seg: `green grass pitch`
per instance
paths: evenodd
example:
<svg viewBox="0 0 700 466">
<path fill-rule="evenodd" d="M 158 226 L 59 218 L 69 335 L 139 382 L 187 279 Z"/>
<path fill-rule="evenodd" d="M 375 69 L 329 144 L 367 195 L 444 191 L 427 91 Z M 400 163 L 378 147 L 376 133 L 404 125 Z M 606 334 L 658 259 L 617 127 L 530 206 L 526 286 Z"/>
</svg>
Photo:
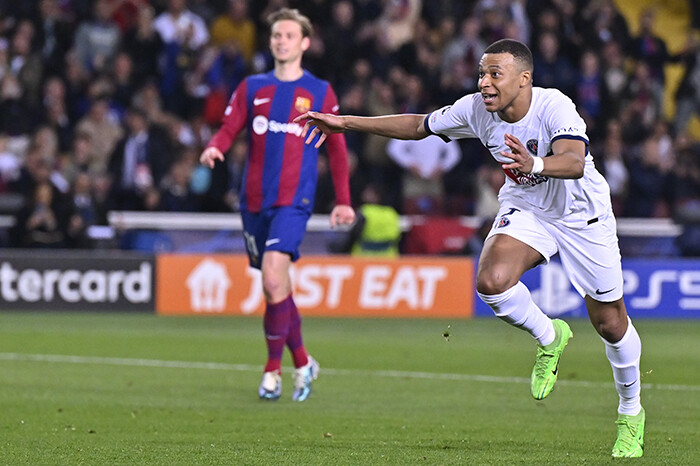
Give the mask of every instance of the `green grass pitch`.
<svg viewBox="0 0 700 466">
<path fill-rule="evenodd" d="M 569 320 L 575 335 L 563 355 L 558 386 L 547 399 L 538 403 L 529 396 L 528 380 L 536 348 L 529 336 L 493 318 L 454 320 L 304 319 L 306 347 L 321 363 L 321 375 L 308 402 L 292 403 L 290 359 L 285 355 L 283 398 L 274 403 L 257 400 L 257 389 L 265 356 L 261 318 L 169 318 L 150 315 L 4 312 L 0 314 L 0 465 L 132 465 L 137 464 L 196 465 L 406 465 L 621 464 L 609 456 L 614 439 L 617 398 L 602 343 L 587 320 Z M 636 324 L 643 341 L 643 402 L 647 413 L 646 454 L 634 464 L 700 464 L 700 321 L 658 321 L 637 319 Z"/>
</svg>

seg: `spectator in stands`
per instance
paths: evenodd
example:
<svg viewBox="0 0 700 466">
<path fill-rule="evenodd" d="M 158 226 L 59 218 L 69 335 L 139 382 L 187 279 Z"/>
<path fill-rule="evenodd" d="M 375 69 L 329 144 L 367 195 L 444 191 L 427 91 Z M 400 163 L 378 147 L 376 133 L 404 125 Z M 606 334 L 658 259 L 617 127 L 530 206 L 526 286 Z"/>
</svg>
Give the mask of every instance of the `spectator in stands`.
<svg viewBox="0 0 700 466">
<path fill-rule="evenodd" d="M 629 178 L 629 173 L 625 161 L 623 152 L 624 144 L 622 138 L 622 129 L 620 123 L 615 120 L 610 120 L 606 127 L 606 133 L 603 146 L 595 149 L 596 158 L 600 158 L 601 162 L 596 164 L 597 167 L 605 177 L 609 185 L 613 210 L 617 217 L 624 215 L 624 204 L 628 189 Z"/>
<path fill-rule="evenodd" d="M 700 142 L 695 142 L 685 133 L 681 133 L 675 138 L 673 150 L 676 157 L 676 161 L 672 168 L 673 172 L 673 183 L 671 184 L 673 191 L 673 203 L 674 217 L 678 209 L 689 208 L 691 205 L 696 215 L 695 221 L 700 223 Z M 698 246 L 700 249 L 700 242 Z"/>
<path fill-rule="evenodd" d="M 144 208 L 144 194 L 151 188 L 157 188 L 162 179 L 169 170 L 172 151 L 171 141 L 162 127 L 150 124 L 144 111 L 132 106 L 127 112 L 125 119 L 126 135 L 117 143 L 109 161 L 109 171 L 112 181 L 112 197 L 116 210 L 140 210 Z"/>
<path fill-rule="evenodd" d="M 76 131 L 87 134 L 90 138 L 93 152 L 91 155 L 91 169 L 95 172 L 104 173 L 115 146 L 124 133 L 116 116 L 112 115 L 110 112 L 109 98 L 104 95 L 99 95 L 93 100 L 87 115 L 79 120 L 76 126 Z"/>
<path fill-rule="evenodd" d="M 455 142 L 446 144 L 438 138 L 425 138 L 420 140 L 405 140 L 391 139 L 387 145 L 387 152 L 389 156 L 397 165 L 403 169 L 402 182 L 403 212 L 407 214 L 440 214 L 443 210 L 442 202 L 445 196 L 445 192 L 442 177 L 457 165 L 462 156 L 459 145 Z"/>
<path fill-rule="evenodd" d="M 680 251 L 681 255 L 688 257 L 700 257 L 700 143 L 692 142 L 686 133 L 680 133 L 676 139 L 675 144 L 675 149 L 677 156 L 677 162 L 674 167 L 673 188 L 673 217 L 676 222 L 681 224 L 683 228 L 681 235 L 676 239 L 676 245 Z"/>
<path fill-rule="evenodd" d="M 20 81 L 12 74 L 7 74 L 0 80 L 0 131 L 7 134 L 12 137 L 24 137 L 34 130 L 38 122 L 38 118 L 34 111 L 24 102 L 22 98 L 25 92 Z"/>
<path fill-rule="evenodd" d="M 202 115 L 206 124 L 217 125 L 228 102 L 230 96 L 247 73 L 246 61 L 241 54 L 237 42 L 231 39 L 218 47 L 212 46 L 205 47 L 196 66 L 190 75 L 188 82 L 189 92 L 194 96 L 202 95 L 203 103 Z"/>
<path fill-rule="evenodd" d="M 639 19 L 639 28 L 637 36 L 632 39 L 630 43 L 630 53 L 636 60 L 641 61 L 647 64 L 649 71 L 649 77 L 663 86 L 665 82 L 664 66 L 670 57 L 665 43 L 661 38 L 654 34 L 653 28 L 655 17 L 655 12 L 650 8 L 645 8 L 642 12 Z"/>
<path fill-rule="evenodd" d="M 23 247 L 42 248 L 59 248 L 65 246 L 66 235 L 65 231 L 67 214 L 65 208 L 52 186 L 49 182 L 44 181 L 36 185 L 28 204 L 18 215 L 19 234 L 18 235 L 19 245 Z"/>
<path fill-rule="evenodd" d="M 173 163 L 168 173 L 164 178 L 161 184 L 160 193 L 160 208 L 173 212 L 193 212 L 202 210 L 198 200 L 191 188 L 191 181 L 194 168 L 192 160 L 185 157 L 181 157 Z"/>
<path fill-rule="evenodd" d="M 165 108 L 181 117 L 189 117 L 194 111 L 194 103 L 191 95 L 187 92 L 185 80 L 188 71 L 194 67 L 199 53 L 209 40 L 209 34 L 206 24 L 202 18 L 187 9 L 186 0 L 169 0 L 167 10 L 156 17 L 153 25 L 164 43 L 163 68 L 160 90 Z"/>
<path fill-rule="evenodd" d="M 90 106 L 90 100 L 88 97 L 88 89 L 90 85 L 91 76 L 79 63 L 74 53 L 70 52 L 65 56 L 65 66 L 62 74 L 66 87 L 66 95 L 65 99 L 67 114 L 74 124 L 87 113 Z"/>
<path fill-rule="evenodd" d="M 369 181 L 385 187 L 389 204 L 399 209 L 401 204 L 400 195 L 400 171 L 396 170 L 396 166 L 390 162 L 386 149 L 388 141 L 386 138 L 370 134 L 364 136 L 364 147 L 357 153 L 361 158 L 361 162 L 367 169 L 367 176 Z M 379 115 L 398 110 L 393 88 L 379 78 L 374 78 L 367 96 L 367 115 Z"/>
<path fill-rule="evenodd" d="M 559 39 L 552 32 L 546 32 L 539 36 L 537 41 L 538 45 L 537 49 L 533 52 L 534 66 L 538 71 L 534 76 L 534 84 L 541 87 L 558 89 L 568 95 L 574 95 L 571 91 L 575 82 L 576 70 L 570 59 L 560 53 L 559 46 Z"/>
<path fill-rule="evenodd" d="M 492 42 L 507 37 L 528 43 L 530 39 L 530 24 L 525 6 L 527 0 L 479 0 L 476 9 L 476 15 L 482 17 L 483 21 L 483 37 L 488 42 Z M 517 35 L 508 35 L 509 31 Z"/>
<path fill-rule="evenodd" d="M 158 66 L 158 59 L 163 47 L 163 42 L 154 25 L 155 11 L 150 5 L 144 5 L 139 8 L 136 22 L 124 33 L 123 47 L 132 59 L 133 63 L 133 82 L 135 88 L 141 88 L 148 80 L 155 80 L 160 74 Z"/>
<path fill-rule="evenodd" d="M 239 50 L 246 63 L 251 63 L 257 44 L 257 29 L 254 21 L 250 18 L 248 8 L 248 0 L 228 0 L 229 5 L 227 11 L 217 16 L 212 23 L 210 28 L 211 40 L 214 45 L 218 46 L 222 46 L 233 41 L 236 45 L 236 49 Z"/>
<path fill-rule="evenodd" d="M 581 25 L 580 30 L 582 31 L 583 41 L 587 47 L 593 50 L 601 50 L 608 42 L 613 41 L 619 44 L 624 51 L 628 47 L 630 40 L 629 28 L 625 19 L 616 8 L 613 0 L 594 0 L 585 5 L 581 14 Z"/>
<path fill-rule="evenodd" d="M 114 21 L 119 27 L 122 33 L 125 33 L 137 20 L 139 14 L 139 10 L 149 4 L 149 0 L 108 0 L 110 19 Z"/>
<path fill-rule="evenodd" d="M 326 49 L 333 52 L 325 54 L 324 59 L 330 73 L 327 79 L 335 85 L 341 95 L 350 86 L 348 70 L 352 68 L 353 61 L 361 54 L 355 36 L 358 24 L 355 15 L 355 4 L 349 0 L 339 0 L 332 5 L 331 21 L 324 22 L 319 25 L 325 41 Z"/>
<path fill-rule="evenodd" d="M 90 241 L 87 230 L 89 226 L 98 224 L 100 217 L 98 212 L 98 208 L 92 194 L 92 178 L 88 172 L 79 172 L 75 178 L 69 197 L 68 207 L 69 211 L 69 216 L 66 228 L 66 246 L 74 248 L 86 248 L 90 247 Z"/>
<path fill-rule="evenodd" d="M 111 18 L 112 10 L 109 4 L 109 0 L 97 0 L 94 5 L 92 19 L 80 24 L 76 32 L 74 47 L 78 63 L 87 70 L 93 72 L 99 72 L 104 71 L 108 64 L 116 54 L 121 41 L 122 32 L 117 23 Z"/>
<path fill-rule="evenodd" d="M 683 50 L 677 55 L 673 57 L 674 61 L 681 62 L 684 66 L 684 73 L 675 95 L 676 110 L 673 125 L 676 133 L 682 133 L 686 131 L 689 123 L 693 115 L 700 115 L 700 38 L 697 31 L 692 31 L 688 36 L 686 44 Z"/>
<path fill-rule="evenodd" d="M 43 64 L 41 59 L 41 55 L 33 50 L 35 34 L 35 26 L 28 20 L 23 20 L 18 25 L 12 37 L 9 52 L 9 63 L 10 67 L 8 71 L 16 77 L 23 90 L 22 100 L 23 104 L 28 106 L 35 111 L 39 105 L 40 100 L 43 71 Z"/>
<path fill-rule="evenodd" d="M 587 125 L 589 132 L 597 135 L 599 118 L 602 116 L 602 98 L 601 94 L 602 80 L 600 72 L 598 55 L 591 51 L 585 51 L 582 57 L 575 86 L 576 90 L 575 98 L 579 112 Z"/>
<path fill-rule="evenodd" d="M 623 137 L 626 143 L 635 145 L 643 141 L 652 129 L 656 121 L 662 116 L 663 98 L 663 86 L 658 82 L 650 78 L 648 65 L 644 62 L 636 62 L 634 72 L 623 95 L 624 102 L 620 115 L 620 119 L 623 124 Z"/>
<path fill-rule="evenodd" d="M 109 67 L 109 76 L 113 85 L 113 91 L 112 98 L 114 102 L 121 109 L 125 109 L 130 106 L 135 91 L 133 75 L 133 61 L 130 55 L 124 51 L 117 53 Z"/>
<path fill-rule="evenodd" d="M 5 193 L 10 191 L 10 183 L 19 177 L 22 161 L 18 155 L 9 150 L 8 146 L 9 142 L 9 137 L 5 134 L 0 133 L 0 193 Z"/>
<path fill-rule="evenodd" d="M 448 78 L 453 72 L 458 63 L 464 67 L 464 76 L 472 81 L 467 89 L 476 89 L 476 78 L 479 58 L 483 53 L 487 44 L 480 38 L 480 23 L 478 18 L 474 16 L 470 16 L 462 21 L 459 35 L 451 40 L 446 46 L 443 52 L 442 59 L 442 76 Z"/>
<path fill-rule="evenodd" d="M 383 3 L 383 12 L 374 25 L 375 29 L 374 33 L 377 40 L 384 47 L 391 52 L 395 52 L 400 48 L 413 40 L 413 36 L 417 22 L 419 18 L 422 5 L 422 0 L 391 0 Z"/>
<path fill-rule="evenodd" d="M 45 72 L 49 75 L 61 74 L 65 55 L 73 43 L 73 33 L 72 26 L 66 16 L 61 10 L 58 0 L 40 0 L 39 5 L 39 17 L 36 24 L 38 49 L 40 50 L 41 58 L 45 68 Z"/>
<path fill-rule="evenodd" d="M 191 11 L 187 9 L 186 0 L 168 0 L 168 6 L 167 10 L 157 16 L 153 24 L 156 30 L 165 44 L 169 44 L 176 43 L 191 50 L 198 50 L 208 42 L 209 38 L 209 33 L 206 24 L 202 18 Z"/>
<path fill-rule="evenodd" d="M 43 88 L 43 97 L 42 102 L 44 119 L 43 124 L 51 127 L 55 130 L 58 137 L 59 151 L 62 153 L 68 151 L 71 147 L 74 131 L 72 122 L 68 115 L 66 107 L 66 89 L 65 84 L 61 78 L 57 76 L 53 76 L 46 79 Z"/>
<path fill-rule="evenodd" d="M 663 206 L 664 189 L 666 185 L 666 175 L 662 168 L 659 154 L 653 144 L 648 144 L 646 140 L 641 149 L 640 155 L 631 159 L 628 164 L 629 170 L 634 175 L 629 178 L 629 191 L 625 211 L 626 215 L 634 217 L 654 217 L 661 216 L 669 211 Z"/>
<path fill-rule="evenodd" d="M 625 66 L 625 58 L 622 53 L 620 46 L 617 42 L 611 40 L 606 43 L 602 52 L 603 66 L 601 87 L 602 97 L 602 112 L 608 119 L 616 117 L 620 114 L 624 95 L 628 87 L 630 77 L 627 72 Z"/>
<path fill-rule="evenodd" d="M 67 152 L 66 156 L 61 160 L 60 165 L 62 176 L 70 182 L 74 183 L 80 173 L 88 173 L 92 175 L 96 175 L 101 171 L 98 167 L 92 165 L 92 159 L 94 152 L 92 149 L 91 135 L 84 132 L 75 132 L 71 150 Z"/>
</svg>

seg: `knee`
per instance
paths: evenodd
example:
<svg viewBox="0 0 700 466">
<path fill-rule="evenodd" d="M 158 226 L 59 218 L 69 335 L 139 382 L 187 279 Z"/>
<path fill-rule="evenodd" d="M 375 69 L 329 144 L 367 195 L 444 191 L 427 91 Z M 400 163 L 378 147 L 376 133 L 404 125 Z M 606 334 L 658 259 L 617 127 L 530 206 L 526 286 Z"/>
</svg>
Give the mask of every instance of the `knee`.
<svg viewBox="0 0 700 466">
<path fill-rule="evenodd" d="M 494 295 L 502 293 L 514 286 L 518 280 L 513 278 L 504 267 L 492 267 L 485 270 L 480 270 L 477 275 L 476 286 L 478 292 L 484 295 Z"/>
<path fill-rule="evenodd" d="M 288 281 L 279 273 L 268 272 L 264 271 L 262 278 L 263 290 L 267 298 L 275 302 L 284 299 L 291 291 L 289 288 Z"/>
<path fill-rule="evenodd" d="M 628 324 L 628 320 L 626 312 L 622 309 L 617 312 L 610 312 L 601 314 L 599 317 L 592 322 L 597 332 L 602 338 L 611 343 L 615 343 L 621 340 L 624 336 L 626 332 Z"/>
</svg>

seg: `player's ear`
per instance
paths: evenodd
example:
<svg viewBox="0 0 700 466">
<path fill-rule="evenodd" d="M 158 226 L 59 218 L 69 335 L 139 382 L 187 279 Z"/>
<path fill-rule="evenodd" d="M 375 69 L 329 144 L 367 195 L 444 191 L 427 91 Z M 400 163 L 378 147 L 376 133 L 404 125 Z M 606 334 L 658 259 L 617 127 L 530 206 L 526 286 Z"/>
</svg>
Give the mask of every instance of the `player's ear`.
<svg viewBox="0 0 700 466">
<path fill-rule="evenodd" d="M 302 39 L 301 47 L 304 52 L 307 51 L 310 46 L 311 39 L 307 36 Z"/>
<path fill-rule="evenodd" d="M 520 75 L 520 83 L 521 87 L 529 86 L 532 82 L 532 72 L 529 70 L 523 70 Z"/>
</svg>

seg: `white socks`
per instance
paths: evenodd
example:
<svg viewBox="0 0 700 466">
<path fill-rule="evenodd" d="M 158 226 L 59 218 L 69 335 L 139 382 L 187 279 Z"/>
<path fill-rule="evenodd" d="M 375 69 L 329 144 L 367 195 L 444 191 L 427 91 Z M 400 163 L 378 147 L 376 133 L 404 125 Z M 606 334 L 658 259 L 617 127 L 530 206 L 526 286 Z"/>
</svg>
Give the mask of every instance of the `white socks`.
<svg viewBox="0 0 700 466">
<path fill-rule="evenodd" d="M 628 328 L 621 340 L 615 343 L 610 343 L 604 339 L 606 353 L 611 365 L 616 388 L 619 395 L 619 402 L 618 413 L 628 415 L 637 415 L 641 409 L 640 398 L 641 386 L 640 371 L 641 341 L 638 334 L 628 316 Z"/>
<path fill-rule="evenodd" d="M 540 310 L 531 298 L 530 292 L 524 284 L 519 281 L 516 285 L 505 291 L 496 295 L 486 295 L 477 293 L 482 300 L 491 307 L 497 317 L 514 326 L 521 328 L 529 333 L 537 340 L 539 344 L 544 346 L 553 342 L 555 337 L 555 332 L 551 319 Z"/>
</svg>

